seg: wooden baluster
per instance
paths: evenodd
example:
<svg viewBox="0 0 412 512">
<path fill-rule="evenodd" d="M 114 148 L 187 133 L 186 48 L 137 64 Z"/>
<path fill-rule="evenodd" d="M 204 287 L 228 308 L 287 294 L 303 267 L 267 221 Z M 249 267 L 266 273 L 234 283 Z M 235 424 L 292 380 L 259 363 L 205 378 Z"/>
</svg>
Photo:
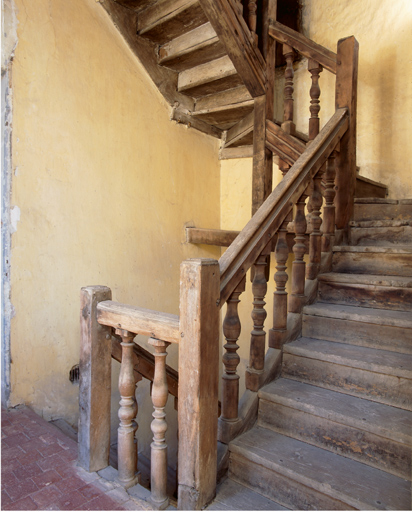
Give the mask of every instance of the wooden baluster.
<svg viewBox="0 0 412 512">
<path fill-rule="evenodd" d="M 155 364 L 154 377 L 152 391 L 152 401 L 154 409 L 151 427 L 153 434 L 153 441 L 151 445 L 151 491 L 150 504 L 157 510 L 162 510 L 168 507 L 169 503 L 169 499 L 167 495 L 167 445 L 165 439 L 165 435 L 167 427 L 165 408 L 168 397 L 168 389 L 166 375 L 166 360 L 167 354 L 166 350 L 170 343 L 158 339 L 150 338 L 148 343 L 155 348 Z"/>
<path fill-rule="evenodd" d="M 245 285 L 246 279 L 244 277 L 227 301 L 227 309 L 223 325 L 223 332 L 227 343 L 223 346 L 226 351 L 223 357 L 223 362 L 225 367 L 225 371 L 222 377 L 222 398 L 221 421 L 235 422 L 238 418 L 239 386 L 239 375 L 235 372 L 240 361 L 240 357 L 237 353 L 238 348 L 237 341 L 241 332 L 241 325 L 238 313 L 239 296 L 245 291 Z"/>
<path fill-rule="evenodd" d="M 315 61 L 309 58 L 308 63 L 308 69 L 311 74 L 312 84 L 310 90 L 310 95 L 311 99 L 309 108 L 311 116 L 309 120 L 309 141 L 314 140 L 319 133 L 319 119 L 320 103 L 319 99 L 321 91 L 319 85 L 319 74 L 323 69 L 321 65 Z"/>
<path fill-rule="evenodd" d="M 285 44 L 283 46 L 283 54 L 286 59 L 285 79 L 284 96 L 284 121 L 281 126 L 284 131 L 292 135 L 296 134 L 295 133 L 295 125 L 293 122 L 293 102 L 294 104 L 293 95 L 294 90 L 293 85 L 293 79 L 294 75 L 293 62 L 294 53 L 293 48 Z"/>
<path fill-rule="evenodd" d="M 297 202 L 297 209 L 294 221 L 295 235 L 295 242 L 293 249 L 295 259 L 292 265 L 292 273 L 291 294 L 289 298 L 289 312 L 296 313 L 300 313 L 301 311 L 304 299 L 305 277 L 305 267 L 304 254 L 306 253 L 305 236 L 307 225 L 304 211 L 305 209 L 305 201 L 308 193 L 305 191 Z"/>
<path fill-rule="evenodd" d="M 292 215 L 289 214 L 281 226 L 278 232 L 278 236 L 275 248 L 276 270 L 274 277 L 276 284 L 276 290 L 273 297 L 273 327 L 269 332 L 269 346 L 273 348 L 281 348 L 283 344 L 283 338 L 287 329 L 287 311 L 288 313 L 286 284 L 288 280 L 288 275 L 286 271 L 289 252 L 286 238 L 288 230 L 287 228 Z"/>
<path fill-rule="evenodd" d="M 321 213 L 322 201 L 323 203 L 322 196 L 321 185 L 324 168 L 322 167 L 318 172 L 314 178 L 311 194 L 311 204 L 312 208 L 311 219 L 311 229 L 309 243 L 309 262 L 306 271 L 306 279 L 315 279 L 319 273 L 321 260 L 321 246 L 322 234 L 320 230 L 322 222 Z"/>
<path fill-rule="evenodd" d="M 135 390 L 136 386 L 135 381 L 134 372 L 133 349 L 134 345 L 133 341 L 135 334 L 122 329 L 115 329 L 117 335 L 121 336 L 122 356 L 121 367 L 119 376 L 120 408 L 118 414 L 120 422 L 118 430 L 118 480 L 125 488 L 129 488 L 139 482 L 139 474 L 137 474 L 137 441 L 135 437 L 135 433 L 138 427 L 135 420 L 137 413 L 137 402 L 135 396 Z"/>
<path fill-rule="evenodd" d="M 266 332 L 264 330 L 264 323 L 267 316 L 267 313 L 264 307 L 266 305 L 265 298 L 267 290 L 266 266 L 271 264 L 267 257 L 271 253 L 271 241 L 258 258 L 254 266 L 254 273 L 252 285 L 252 290 L 254 298 L 253 303 L 253 309 L 251 315 L 253 322 L 253 329 L 251 333 L 249 366 L 246 371 L 246 388 L 253 391 L 258 391 L 260 386 L 260 377 L 263 373 L 264 368 Z"/>
<path fill-rule="evenodd" d="M 330 252 L 334 243 L 335 229 L 335 206 L 334 202 L 335 194 L 335 181 L 336 171 L 335 164 L 338 151 L 335 149 L 331 154 L 328 159 L 324 176 L 325 187 L 323 194 L 325 199 L 323 228 L 322 246 L 321 248 L 322 252 Z"/>
<path fill-rule="evenodd" d="M 257 17 L 257 0 L 248 0 L 248 24 L 250 31 L 251 31 L 256 43 L 257 43 L 258 37 L 256 33 Z"/>
</svg>

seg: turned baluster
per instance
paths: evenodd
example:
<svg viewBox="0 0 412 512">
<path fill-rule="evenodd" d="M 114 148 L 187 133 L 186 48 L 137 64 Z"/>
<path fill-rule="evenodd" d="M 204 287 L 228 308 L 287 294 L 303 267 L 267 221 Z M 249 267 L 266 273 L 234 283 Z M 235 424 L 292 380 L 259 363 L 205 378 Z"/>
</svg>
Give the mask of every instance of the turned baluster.
<svg viewBox="0 0 412 512">
<path fill-rule="evenodd" d="M 285 78 L 284 97 L 284 121 L 281 126 L 284 131 L 292 135 L 296 134 L 295 133 L 295 125 L 293 122 L 293 102 L 294 104 L 293 95 L 294 90 L 293 85 L 293 80 L 294 74 L 293 63 L 294 53 L 293 48 L 285 44 L 283 46 L 283 54 L 286 60 Z"/>
<path fill-rule="evenodd" d="M 155 509 L 160 510 L 166 508 L 169 504 L 169 499 L 167 495 L 167 445 L 165 439 L 165 435 L 167 427 L 165 408 L 168 396 L 168 389 L 166 377 L 166 360 L 167 354 L 166 350 L 170 343 L 158 339 L 150 338 L 148 343 L 155 348 L 155 364 L 154 377 L 152 391 L 152 400 L 154 411 L 152 415 L 154 419 L 151 424 L 151 429 L 153 433 L 153 441 L 151 445 L 151 495 L 150 500 L 151 504 Z"/>
<path fill-rule="evenodd" d="M 289 312 L 296 313 L 300 313 L 301 311 L 304 298 L 305 278 L 305 267 L 304 254 L 306 253 L 305 236 L 307 226 L 305 214 L 305 201 L 308 193 L 305 191 L 296 204 L 296 213 L 294 221 L 295 236 L 294 241 L 293 251 L 295 258 L 292 265 L 292 274 L 291 293 L 289 299 Z"/>
<path fill-rule="evenodd" d="M 227 300 L 227 309 L 223 325 L 223 331 L 226 341 L 224 348 L 226 352 L 223 356 L 224 369 L 224 373 L 222 377 L 222 399 L 221 420 L 232 422 L 238 420 L 239 382 L 239 376 L 236 372 L 240 359 L 237 353 L 238 348 L 237 341 L 240 335 L 241 329 L 241 325 L 238 313 L 239 296 L 245 289 L 245 276 Z"/>
<path fill-rule="evenodd" d="M 121 398 L 118 415 L 120 422 L 118 429 L 118 481 L 126 488 L 133 486 L 139 481 L 139 476 L 137 473 L 137 441 L 135 437 L 135 433 L 138 427 L 135 420 L 137 413 L 137 402 L 135 396 L 136 387 L 134 373 L 133 349 L 134 345 L 133 341 L 135 334 L 125 330 L 120 329 L 116 329 L 115 333 L 121 337 L 122 355 L 121 365 L 119 377 L 119 390 Z"/>
<path fill-rule="evenodd" d="M 286 284 L 288 280 L 288 275 L 286 271 L 289 252 L 287 241 L 287 227 L 292 214 L 289 214 L 279 229 L 278 236 L 275 248 L 276 270 L 274 277 L 276 285 L 276 290 L 273 297 L 273 327 L 269 332 L 269 346 L 273 348 L 281 348 L 283 344 L 283 338 L 287 329 L 287 297 Z"/>
<path fill-rule="evenodd" d="M 308 69 L 311 75 L 312 84 L 310 90 L 310 97 L 311 99 L 309 108 L 311 116 L 309 120 L 309 141 L 314 140 L 319 133 L 319 119 L 320 103 L 319 99 L 321 91 L 319 85 L 319 77 L 320 73 L 323 69 L 321 65 L 315 61 L 309 58 L 308 63 Z"/>
<path fill-rule="evenodd" d="M 257 24 L 257 0 L 248 0 L 248 24 L 249 28 L 252 33 L 255 40 L 257 42 L 256 26 Z"/>
<path fill-rule="evenodd" d="M 311 229 L 309 241 L 309 262 L 306 269 L 306 279 L 315 279 L 319 273 L 321 260 L 321 246 L 322 234 L 320 230 L 322 222 L 321 214 L 322 200 L 322 196 L 321 185 L 323 173 L 323 166 L 318 172 L 314 178 L 311 194 L 311 204 L 312 208 L 311 219 Z"/>
<path fill-rule="evenodd" d="M 266 333 L 264 330 L 264 323 L 267 316 L 267 313 L 264 307 L 266 304 L 265 299 L 267 288 L 266 268 L 269 263 L 267 256 L 271 251 L 271 242 L 261 254 L 254 265 L 254 275 L 252 285 L 252 290 L 254 298 L 253 303 L 253 309 L 251 315 L 253 322 L 253 329 L 251 333 L 249 366 L 246 371 L 246 388 L 257 392 L 259 388 L 259 376 L 263 374 L 265 353 L 265 341 Z"/>
<path fill-rule="evenodd" d="M 322 252 L 330 252 L 334 243 L 335 229 L 335 206 L 334 202 L 335 194 L 335 178 L 336 174 L 335 161 L 338 151 L 333 150 L 327 161 L 324 177 L 325 188 L 323 192 L 325 202 L 323 216 L 324 217 L 323 224 L 323 229 L 322 244 L 321 248 Z"/>
</svg>

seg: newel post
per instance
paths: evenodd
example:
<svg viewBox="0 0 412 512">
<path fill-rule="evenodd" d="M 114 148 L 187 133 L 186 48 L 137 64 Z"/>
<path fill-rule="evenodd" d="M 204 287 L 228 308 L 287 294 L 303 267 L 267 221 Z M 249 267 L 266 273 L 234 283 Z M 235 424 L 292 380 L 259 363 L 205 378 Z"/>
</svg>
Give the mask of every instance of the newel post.
<svg viewBox="0 0 412 512">
<path fill-rule="evenodd" d="M 216 489 L 217 461 L 218 388 L 219 374 L 219 315 L 220 275 L 218 261 L 210 259 L 193 259 L 182 262 L 180 272 L 180 323 L 181 339 L 179 345 L 179 390 L 178 413 L 179 436 L 178 471 L 178 509 L 183 510 L 199 510 L 214 498 Z"/>
<path fill-rule="evenodd" d="M 343 136 L 340 142 L 341 146 L 341 150 L 336 161 L 336 184 L 337 188 L 335 201 L 336 207 L 336 227 L 339 229 L 345 229 L 350 221 L 353 209 L 353 201 L 355 192 L 356 180 L 356 120 L 357 98 L 358 62 L 359 44 L 355 38 L 352 36 L 338 41 L 337 54 L 336 93 L 335 99 L 336 109 L 345 108 L 349 109 L 349 127 L 347 132 Z"/>
<path fill-rule="evenodd" d="M 110 288 L 103 286 L 92 286 L 81 289 L 80 321 L 81 329 L 80 357 L 79 410 L 78 449 L 78 464 L 89 472 L 97 471 L 108 466 L 109 462 L 110 438 L 110 411 L 111 389 L 111 328 L 99 324 L 97 320 L 97 306 L 99 302 L 111 300 L 112 296 Z"/>
</svg>

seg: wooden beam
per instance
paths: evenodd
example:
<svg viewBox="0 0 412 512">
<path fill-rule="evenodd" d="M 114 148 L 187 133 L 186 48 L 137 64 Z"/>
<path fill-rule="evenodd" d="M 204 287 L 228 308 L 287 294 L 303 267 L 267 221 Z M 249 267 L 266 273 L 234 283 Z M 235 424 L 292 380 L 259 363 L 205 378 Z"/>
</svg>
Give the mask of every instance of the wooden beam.
<svg viewBox="0 0 412 512">
<path fill-rule="evenodd" d="M 252 96 L 257 97 L 265 93 L 266 73 L 265 62 L 245 21 L 238 11 L 232 4 L 231 0 L 199 0 L 202 7 L 219 38 L 225 47 L 228 55 L 233 63 L 238 73 Z"/>
<path fill-rule="evenodd" d="M 353 202 L 356 186 L 356 138 L 357 104 L 358 61 L 359 47 L 359 42 L 352 36 L 338 41 L 338 62 L 336 78 L 336 93 L 335 102 L 336 108 L 347 108 L 349 113 L 349 129 L 342 138 L 340 146 L 340 151 L 336 160 L 336 195 L 335 199 L 336 211 L 336 227 L 339 229 L 346 229 L 351 218 L 353 210 Z"/>
<path fill-rule="evenodd" d="M 250 94 L 244 85 L 242 85 L 236 88 L 231 89 L 203 97 L 196 100 L 195 112 L 200 111 L 213 110 L 220 107 L 226 107 L 229 105 L 234 105 L 241 104 L 248 101 L 253 100 Z"/>
<path fill-rule="evenodd" d="M 336 74 L 337 64 L 337 55 L 328 49 L 316 43 L 303 35 L 284 25 L 276 21 L 272 20 L 270 22 L 269 34 L 277 41 L 283 44 L 290 46 L 306 57 L 314 60 L 333 73 Z"/>
<path fill-rule="evenodd" d="M 219 376 L 219 286 L 220 278 L 218 261 L 210 259 L 194 259 L 185 261 L 181 264 L 180 283 L 180 311 L 181 343 L 179 349 L 179 393 L 178 414 L 179 436 L 178 473 L 178 510 L 200 510 L 214 498 L 216 489 L 217 463 L 218 386 Z"/>
<path fill-rule="evenodd" d="M 239 233 L 239 231 L 222 230 L 214 229 L 205 229 L 190 227 L 186 227 L 186 240 L 188 243 L 199 244 L 212 245 L 224 247 L 228 247 L 233 241 Z"/>
<path fill-rule="evenodd" d="M 309 184 L 313 176 L 326 161 L 328 157 L 348 128 L 348 116 L 347 109 L 339 109 L 321 131 L 317 137 L 300 157 L 252 218 L 239 235 L 219 260 L 221 279 L 221 304 L 224 304 L 237 285 L 254 262 L 260 253 L 273 237 L 293 205 L 303 193 Z"/>
<path fill-rule="evenodd" d="M 145 335 L 173 343 L 179 343 L 180 339 L 179 328 L 179 316 L 160 312 L 123 304 L 109 300 L 98 303 L 97 310 L 97 317 L 99 324 L 129 331 L 133 333 Z"/>
<path fill-rule="evenodd" d="M 216 138 L 222 138 L 223 132 L 220 128 L 211 125 L 185 112 L 178 108 L 174 108 L 171 115 L 170 119 L 177 122 L 196 129 L 206 134 Z"/>
<path fill-rule="evenodd" d="M 266 147 L 271 150 L 274 154 L 278 155 L 282 160 L 286 161 L 289 165 L 293 165 L 306 148 L 305 144 L 304 144 L 296 138 L 283 131 L 282 128 L 269 120 L 266 120 Z"/>
<path fill-rule="evenodd" d="M 253 146 L 240 146 L 238 147 L 222 148 L 219 153 L 219 159 L 222 160 L 228 159 L 247 158 L 253 158 Z"/>
<path fill-rule="evenodd" d="M 254 123 L 254 112 L 253 111 L 236 124 L 228 130 L 225 143 L 225 148 L 230 146 L 242 138 L 249 133 L 253 131 Z"/>
</svg>

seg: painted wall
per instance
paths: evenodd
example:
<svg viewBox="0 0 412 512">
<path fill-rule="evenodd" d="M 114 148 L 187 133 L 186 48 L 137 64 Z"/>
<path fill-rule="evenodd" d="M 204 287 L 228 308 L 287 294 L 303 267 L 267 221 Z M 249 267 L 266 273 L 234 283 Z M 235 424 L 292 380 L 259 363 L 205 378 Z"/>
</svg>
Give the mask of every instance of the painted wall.
<svg viewBox="0 0 412 512">
<path fill-rule="evenodd" d="M 187 245 L 184 241 L 184 223 L 218 229 L 220 219 L 218 141 L 169 121 L 169 108 L 96 0 L 39 0 L 35 2 L 17 0 L 18 40 L 13 67 L 13 183 L 12 203 L 21 213 L 12 240 L 12 301 L 15 311 L 12 326 L 11 404 L 26 403 L 47 419 L 63 417 L 71 424 L 76 423 L 78 414 L 78 387 L 69 382 L 69 369 L 79 361 L 79 293 L 82 286 L 101 284 L 112 288 L 114 300 L 170 313 L 178 313 L 179 263 L 189 257 L 219 257 L 219 249 Z M 148 383 L 138 386 L 140 449 L 149 443 L 152 405 L 148 393 Z M 177 368 L 177 347 L 169 347 L 168 363 Z M 115 392 L 112 403 L 114 426 L 117 422 L 118 397 Z M 113 365 L 113 382 L 116 387 L 118 363 Z M 143 412 L 148 424 L 142 425 Z"/>
</svg>

